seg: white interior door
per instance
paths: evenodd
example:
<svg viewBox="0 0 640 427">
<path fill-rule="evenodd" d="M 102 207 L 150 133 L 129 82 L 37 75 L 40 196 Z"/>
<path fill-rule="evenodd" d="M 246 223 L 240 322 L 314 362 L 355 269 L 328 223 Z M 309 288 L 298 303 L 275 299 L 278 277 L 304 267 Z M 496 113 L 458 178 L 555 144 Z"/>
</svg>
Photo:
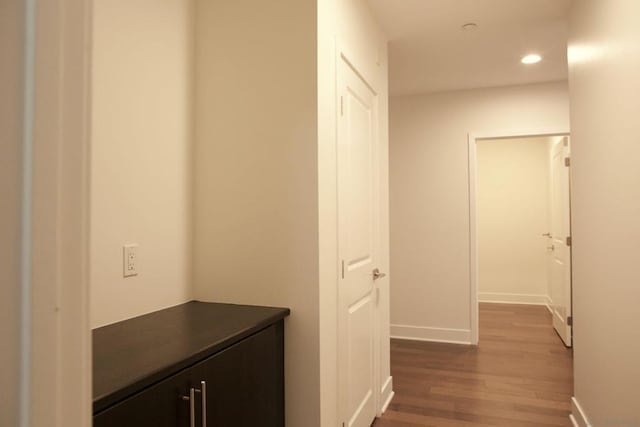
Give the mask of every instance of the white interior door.
<svg viewBox="0 0 640 427">
<path fill-rule="evenodd" d="M 553 144 L 551 151 L 551 230 L 549 238 L 551 242 L 550 269 L 550 284 L 552 305 L 553 325 L 567 347 L 572 345 L 571 310 L 571 245 L 570 210 L 569 139 L 566 137 Z"/>
<path fill-rule="evenodd" d="M 339 396 L 340 416 L 346 427 L 370 427 L 376 413 L 376 314 L 377 305 L 373 270 L 377 267 L 379 248 L 379 197 L 378 134 L 378 112 L 376 95 L 347 62 L 340 59 L 338 75 L 339 104 L 338 138 L 338 231 L 340 271 L 338 297 L 338 342 Z"/>
</svg>

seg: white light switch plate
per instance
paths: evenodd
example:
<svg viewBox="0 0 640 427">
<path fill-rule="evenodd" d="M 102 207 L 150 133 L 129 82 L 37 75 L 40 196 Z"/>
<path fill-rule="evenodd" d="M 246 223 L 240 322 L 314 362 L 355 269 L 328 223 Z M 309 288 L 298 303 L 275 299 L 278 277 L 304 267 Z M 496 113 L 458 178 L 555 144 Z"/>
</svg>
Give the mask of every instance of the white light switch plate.
<svg viewBox="0 0 640 427">
<path fill-rule="evenodd" d="M 123 247 L 123 273 L 124 277 L 134 276 L 138 274 L 137 269 L 137 252 L 138 244 L 128 244 Z"/>
</svg>

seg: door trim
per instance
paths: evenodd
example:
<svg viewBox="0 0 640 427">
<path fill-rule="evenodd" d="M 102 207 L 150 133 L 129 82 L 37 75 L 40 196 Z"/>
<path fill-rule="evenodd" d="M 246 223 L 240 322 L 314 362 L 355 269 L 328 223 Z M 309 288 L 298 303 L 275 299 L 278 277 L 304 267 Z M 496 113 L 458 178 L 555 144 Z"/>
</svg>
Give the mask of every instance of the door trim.
<svg viewBox="0 0 640 427">
<path fill-rule="evenodd" d="M 24 262 L 31 265 L 31 275 L 22 282 L 23 298 L 31 296 L 29 303 L 23 305 L 22 328 L 30 328 L 24 335 L 21 397 L 23 409 L 19 426 L 85 427 L 91 425 L 92 407 L 91 366 L 91 339 L 89 289 L 89 208 L 91 86 L 91 46 L 92 0 L 52 0 L 40 3 L 31 11 L 35 44 L 33 54 L 34 67 L 29 76 L 35 92 L 26 94 L 32 99 L 25 107 L 31 109 L 32 120 L 28 123 L 32 151 L 24 154 L 30 157 L 32 168 L 24 170 L 31 180 L 31 203 L 23 213 L 23 219 L 30 222 L 31 249 L 23 252 Z"/>
<path fill-rule="evenodd" d="M 468 139 L 469 205 L 469 238 L 470 244 L 469 248 L 470 286 L 470 298 L 471 344 L 477 346 L 479 339 L 479 325 L 478 306 L 479 302 L 478 289 L 478 229 L 477 218 L 478 214 L 477 197 L 477 143 L 479 140 L 494 139 L 501 139 L 531 137 L 560 136 L 570 136 L 570 129 L 567 127 L 560 127 L 556 128 L 535 128 L 516 131 L 499 130 L 494 132 L 468 132 Z"/>
</svg>

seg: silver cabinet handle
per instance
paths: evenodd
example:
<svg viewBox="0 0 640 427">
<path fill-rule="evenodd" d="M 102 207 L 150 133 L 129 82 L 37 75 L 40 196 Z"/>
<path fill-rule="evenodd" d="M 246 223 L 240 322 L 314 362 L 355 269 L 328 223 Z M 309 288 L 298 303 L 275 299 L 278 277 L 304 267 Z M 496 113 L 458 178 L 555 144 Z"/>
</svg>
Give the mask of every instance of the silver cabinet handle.
<svg viewBox="0 0 640 427">
<path fill-rule="evenodd" d="M 376 280 L 385 277 L 386 275 L 385 273 L 381 273 L 378 268 L 375 268 L 373 271 L 373 279 Z"/>
<path fill-rule="evenodd" d="M 190 427 L 195 427 L 195 394 L 196 390 L 192 387 L 189 392 L 189 396 L 182 396 L 182 400 L 191 402 L 190 403 Z"/>
<path fill-rule="evenodd" d="M 542 234 L 543 237 L 547 237 L 551 238 L 552 237 L 551 233 L 546 233 Z"/>
<path fill-rule="evenodd" d="M 202 427 L 207 427 L 206 406 L 207 402 L 206 391 L 206 383 L 205 381 L 201 381 L 201 389 L 202 393 L 201 397 L 202 409 Z"/>
</svg>

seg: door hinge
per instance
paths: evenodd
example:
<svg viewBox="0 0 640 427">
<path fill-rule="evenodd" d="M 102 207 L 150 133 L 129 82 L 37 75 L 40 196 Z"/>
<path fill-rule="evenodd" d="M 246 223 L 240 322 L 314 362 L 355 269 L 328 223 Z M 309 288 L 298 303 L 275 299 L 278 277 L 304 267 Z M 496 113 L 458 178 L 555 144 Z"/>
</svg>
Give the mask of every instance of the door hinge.
<svg viewBox="0 0 640 427">
<path fill-rule="evenodd" d="M 345 276 L 345 270 L 344 266 L 345 266 L 344 260 L 342 260 L 341 267 L 341 275 L 343 280 Z"/>
<path fill-rule="evenodd" d="M 572 316 L 569 316 L 567 319 L 567 325 L 569 326 L 573 326 L 573 320 Z"/>
<path fill-rule="evenodd" d="M 340 98 L 340 115 L 343 116 L 344 114 L 344 98 L 342 95 Z"/>
<path fill-rule="evenodd" d="M 572 246 L 572 238 L 573 237 L 569 236 L 567 237 L 566 238 L 566 245 L 568 246 Z"/>
<path fill-rule="evenodd" d="M 564 164 L 566 167 L 570 167 L 571 161 L 570 157 L 565 157 L 564 160 Z"/>
</svg>

